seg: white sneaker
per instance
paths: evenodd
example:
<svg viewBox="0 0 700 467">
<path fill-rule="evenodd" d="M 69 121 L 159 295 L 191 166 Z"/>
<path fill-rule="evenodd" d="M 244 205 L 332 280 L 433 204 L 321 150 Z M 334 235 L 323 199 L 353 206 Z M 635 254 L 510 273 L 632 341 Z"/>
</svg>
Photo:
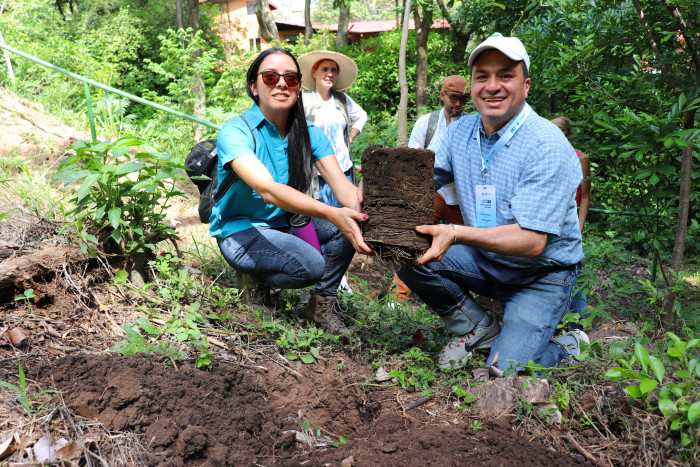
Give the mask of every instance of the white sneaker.
<svg viewBox="0 0 700 467">
<path fill-rule="evenodd" d="M 582 340 L 588 345 L 590 345 L 590 339 L 584 331 L 578 329 L 574 329 L 561 336 L 556 337 L 551 339 L 551 342 L 553 342 L 560 346 L 566 353 L 568 357 L 577 357 L 581 352 L 580 344 Z"/>
<path fill-rule="evenodd" d="M 349 285 L 347 281 L 347 279 L 345 275 L 344 274 L 339 285 L 339 290 L 349 294 L 353 294 L 353 290 L 352 289 Z"/>
</svg>

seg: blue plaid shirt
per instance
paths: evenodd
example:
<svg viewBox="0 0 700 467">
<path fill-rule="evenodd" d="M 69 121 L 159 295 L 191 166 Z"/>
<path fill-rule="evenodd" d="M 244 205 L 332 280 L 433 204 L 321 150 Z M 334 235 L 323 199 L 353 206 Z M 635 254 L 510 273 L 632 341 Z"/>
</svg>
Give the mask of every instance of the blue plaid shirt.
<svg viewBox="0 0 700 467">
<path fill-rule="evenodd" d="M 559 128 L 532 111 L 516 134 L 488 163 L 486 176 L 482 176 L 482 160 L 479 149 L 486 155 L 509 125 L 487 138 L 479 114 L 466 115 L 454 122 L 441 134 L 435 161 L 435 189 L 454 181 L 463 218 L 467 226 L 476 226 L 476 204 L 475 187 L 480 184 L 494 185 L 496 189 L 497 225 L 519 224 L 523 228 L 548 233 L 548 239 L 544 251 L 539 257 L 532 259 L 480 251 L 489 259 L 497 263 L 515 267 L 568 266 L 576 264 L 583 259 L 582 242 L 574 193 L 583 179 L 581 166 L 575 151 Z"/>
</svg>

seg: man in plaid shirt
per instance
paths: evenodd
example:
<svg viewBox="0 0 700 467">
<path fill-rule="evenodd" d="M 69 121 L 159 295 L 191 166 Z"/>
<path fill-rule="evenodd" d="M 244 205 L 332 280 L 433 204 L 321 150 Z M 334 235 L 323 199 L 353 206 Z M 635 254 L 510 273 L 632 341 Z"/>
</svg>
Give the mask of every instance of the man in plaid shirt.
<svg viewBox="0 0 700 467">
<path fill-rule="evenodd" d="M 491 349 L 486 366 L 519 369 L 530 361 L 551 368 L 564 358 L 579 355 L 581 341 L 588 343 L 588 336 L 578 330 L 554 338 L 558 324 L 567 310 L 578 273 L 577 264 L 583 256 L 574 194 L 582 179 L 582 171 L 574 150 L 560 130 L 549 121 L 537 115 L 526 102 L 531 80 L 529 76 L 530 59 L 522 43 L 518 38 L 494 34 L 475 48 L 468 61 L 471 73 L 471 96 L 478 113 L 461 117 L 440 135 L 435 165 L 435 188 L 454 182 L 465 225 L 442 224 L 417 226 L 419 233 L 433 236 L 431 248 L 413 264 L 404 264 L 397 273 L 411 290 L 439 315 L 453 335 L 438 357 L 438 365 L 443 369 L 463 367 L 476 349 Z M 503 324 L 476 304 L 473 293 L 497 299 L 504 309 Z"/>
</svg>

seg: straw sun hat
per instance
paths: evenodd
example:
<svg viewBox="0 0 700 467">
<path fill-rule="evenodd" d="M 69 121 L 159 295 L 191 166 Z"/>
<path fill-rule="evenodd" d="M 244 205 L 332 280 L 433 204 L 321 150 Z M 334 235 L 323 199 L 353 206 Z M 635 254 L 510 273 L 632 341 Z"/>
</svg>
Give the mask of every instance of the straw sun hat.
<svg viewBox="0 0 700 467">
<path fill-rule="evenodd" d="M 350 58 L 340 53 L 331 51 L 320 50 L 309 52 L 297 58 L 302 75 L 302 86 L 306 89 L 314 89 L 315 85 L 315 81 L 312 75 L 312 69 L 313 65 L 322 60 L 331 60 L 336 62 L 339 68 L 339 72 L 335 82 L 334 89 L 339 91 L 349 88 L 353 83 L 357 77 L 358 69 L 356 63 Z"/>
</svg>

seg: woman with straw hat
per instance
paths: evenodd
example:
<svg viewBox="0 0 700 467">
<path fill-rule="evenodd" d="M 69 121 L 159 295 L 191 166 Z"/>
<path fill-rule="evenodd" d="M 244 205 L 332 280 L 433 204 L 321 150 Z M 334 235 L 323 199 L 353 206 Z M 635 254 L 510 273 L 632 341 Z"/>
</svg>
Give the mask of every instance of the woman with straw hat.
<svg viewBox="0 0 700 467">
<path fill-rule="evenodd" d="M 339 165 L 349 179 L 354 183 L 355 179 L 354 163 L 350 153 L 350 144 L 362 130 L 367 120 L 367 113 L 345 93 L 340 91 L 350 88 L 357 76 L 358 70 L 356 63 L 347 56 L 337 52 L 320 50 L 310 52 L 299 57 L 298 61 L 302 74 L 303 99 L 306 118 L 323 131 L 328 137 L 334 149 Z M 318 199 L 328 205 L 337 206 L 339 202 L 323 178 L 318 176 Z M 316 186 L 312 189 L 315 198 Z"/>
</svg>

